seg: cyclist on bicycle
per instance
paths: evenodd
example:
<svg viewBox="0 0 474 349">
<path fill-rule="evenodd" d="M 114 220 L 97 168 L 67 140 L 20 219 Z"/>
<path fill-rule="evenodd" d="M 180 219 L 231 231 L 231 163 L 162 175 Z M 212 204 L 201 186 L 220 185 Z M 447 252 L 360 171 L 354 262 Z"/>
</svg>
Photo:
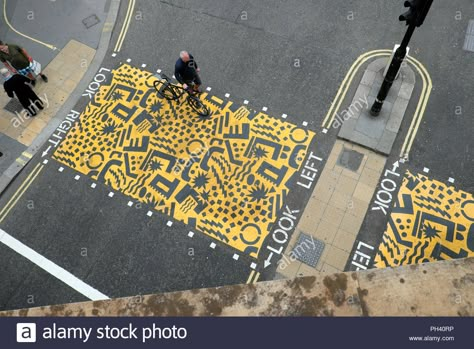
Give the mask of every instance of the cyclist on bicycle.
<svg viewBox="0 0 474 349">
<path fill-rule="evenodd" d="M 188 90 L 188 87 L 190 87 L 194 93 L 199 93 L 201 92 L 199 88 L 202 83 L 200 78 L 198 74 L 200 70 L 197 65 L 195 61 L 193 56 L 186 51 L 181 51 L 180 56 L 175 65 L 175 76 L 178 81 L 182 84 L 184 89 Z"/>
</svg>

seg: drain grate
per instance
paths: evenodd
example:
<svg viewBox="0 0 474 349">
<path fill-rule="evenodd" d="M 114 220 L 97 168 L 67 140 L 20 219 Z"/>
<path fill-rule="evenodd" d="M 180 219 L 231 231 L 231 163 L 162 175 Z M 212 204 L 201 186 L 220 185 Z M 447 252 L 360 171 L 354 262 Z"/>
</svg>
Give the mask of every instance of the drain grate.
<svg viewBox="0 0 474 349">
<path fill-rule="evenodd" d="M 323 252 L 325 245 L 325 243 L 305 233 L 301 233 L 296 244 L 292 251 L 295 255 L 297 259 L 306 264 L 315 268 Z"/>
<path fill-rule="evenodd" d="M 463 48 L 463 49 L 467 51 L 474 52 L 474 20 L 470 20 L 469 23 Z"/>
<path fill-rule="evenodd" d="M 97 24 L 100 23 L 100 20 L 97 15 L 94 14 L 82 20 L 82 22 L 85 26 L 88 29 Z"/>
<path fill-rule="evenodd" d="M 357 172 L 362 162 L 364 156 L 365 155 L 356 151 L 345 148 L 343 148 L 337 161 L 337 164 L 354 172 Z"/>
<path fill-rule="evenodd" d="M 13 98 L 4 106 L 4 110 L 16 114 L 16 113 L 20 113 L 22 112 L 24 108 L 23 107 L 17 99 Z"/>
</svg>

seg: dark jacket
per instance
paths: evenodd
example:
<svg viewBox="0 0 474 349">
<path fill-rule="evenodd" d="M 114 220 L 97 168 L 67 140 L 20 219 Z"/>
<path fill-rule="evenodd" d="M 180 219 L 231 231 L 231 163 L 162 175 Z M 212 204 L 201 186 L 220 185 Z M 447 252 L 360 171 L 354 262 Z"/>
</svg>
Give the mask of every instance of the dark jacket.
<svg viewBox="0 0 474 349">
<path fill-rule="evenodd" d="M 195 78 L 197 74 L 196 69 L 198 68 L 197 64 L 194 59 L 194 57 L 190 54 L 189 53 L 190 59 L 188 62 L 184 62 L 181 58 L 178 59 L 175 65 L 175 74 L 174 74 L 177 80 L 182 84 L 192 82 Z"/>
</svg>

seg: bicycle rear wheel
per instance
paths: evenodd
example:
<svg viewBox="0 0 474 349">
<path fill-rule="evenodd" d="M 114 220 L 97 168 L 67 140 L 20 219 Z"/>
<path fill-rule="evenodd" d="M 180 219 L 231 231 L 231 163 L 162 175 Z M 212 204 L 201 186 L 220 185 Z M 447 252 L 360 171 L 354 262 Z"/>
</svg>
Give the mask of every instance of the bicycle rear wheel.
<svg viewBox="0 0 474 349">
<path fill-rule="evenodd" d="M 160 97 L 164 98 L 168 100 L 175 100 L 179 98 L 179 94 L 176 90 L 176 88 L 167 81 L 165 80 L 156 80 L 154 83 L 154 87 Z"/>
<path fill-rule="evenodd" d="M 210 110 L 199 98 L 195 96 L 189 95 L 187 100 L 192 109 L 200 116 L 203 117 L 208 117 L 210 114 Z"/>
</svg>

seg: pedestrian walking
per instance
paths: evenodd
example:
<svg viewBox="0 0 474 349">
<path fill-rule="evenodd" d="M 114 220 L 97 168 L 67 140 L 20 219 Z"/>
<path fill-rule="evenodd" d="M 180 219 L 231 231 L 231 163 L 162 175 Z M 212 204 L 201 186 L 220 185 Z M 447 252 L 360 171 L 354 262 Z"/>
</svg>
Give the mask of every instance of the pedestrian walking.
<svg viewBox="0 0 474 349">
<path fill-rule="evenodd" d="M 17 45 L 13 44 L 7 44 L 0 41 L 0 59 L 9 70 L 13 73 L 18 73 L 23 75 L 29 78 L 33 83 L 34 86 L 36 82 L 36 76 L 40 75 L 43 81 L 48 82 L 48 78 L 41 71 L 41 65 L 30 56 L 25 49 Z"/>
<path fill-rule="evenodd" d="M 175 65 L 175 76 L 178 81 L 182 84 L 184 89 L 188 89 L 190 86 L 195 93 L 199 93 L 201 92 L 199 88 L 202 83 L 198 73 L 201 71 L 197 64 L 192 55 L 186 51 L 181 51 L 180 56 Z"/>
<path fill-rule="evenodd" d="M 29 114 L 31 116 L 37 116 L 37 109 L 44 110 L 43 102 L 36 94 L 33 90 L 30 85 L 31 81 L 23 75 L 19 74 L 12 74 L 7 68 L 1 68 L 0 73 L 4 79 L 4 88 L 8 96 L 12 98 L 16 95 L 21 104 Z"/>
</svg>

